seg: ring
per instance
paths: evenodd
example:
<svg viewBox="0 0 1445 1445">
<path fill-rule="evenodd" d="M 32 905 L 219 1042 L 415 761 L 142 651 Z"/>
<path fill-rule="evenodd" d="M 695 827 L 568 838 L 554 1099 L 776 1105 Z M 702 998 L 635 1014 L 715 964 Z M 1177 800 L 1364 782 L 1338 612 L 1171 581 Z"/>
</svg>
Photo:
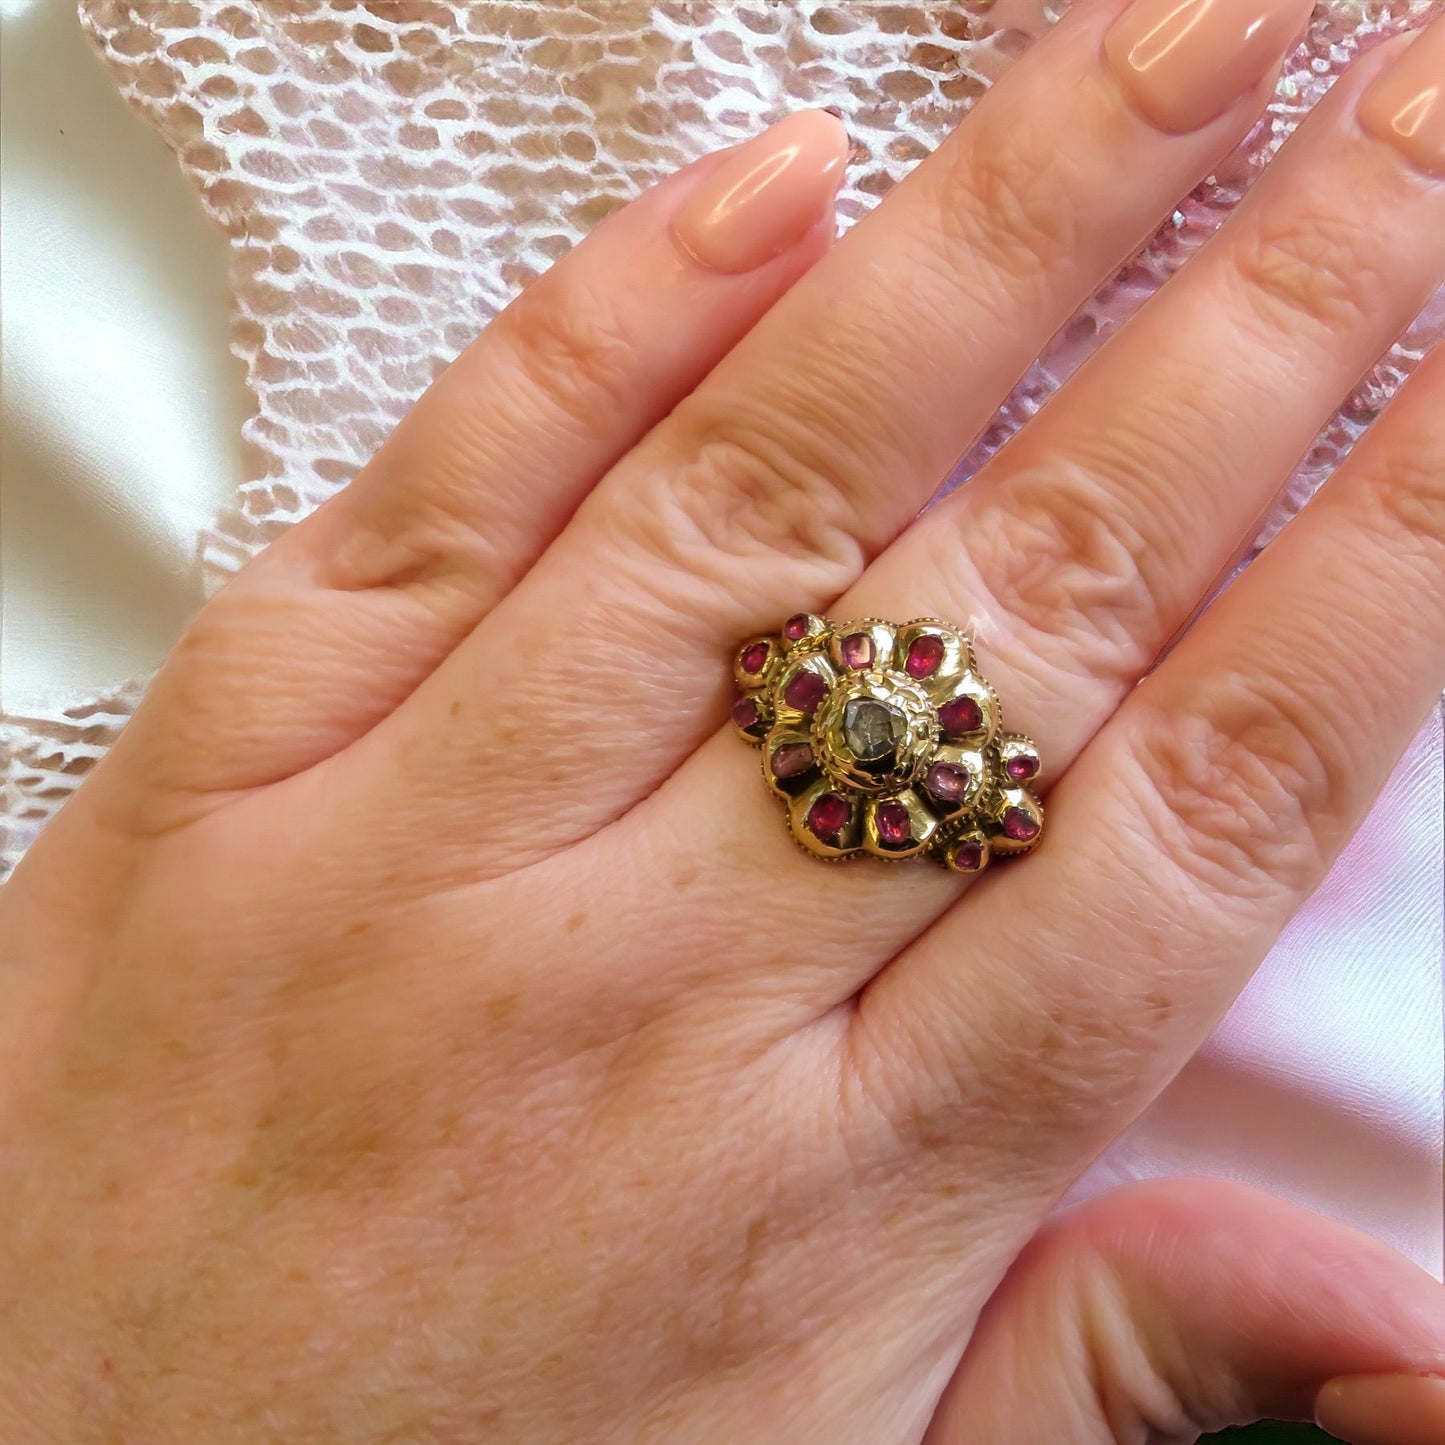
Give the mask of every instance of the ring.
<svg viewBox="0 0 1445 1445">
<path fill-rule="evenodd" d="M 837 624 L 822 616 L 802 612 L 788 619 L 779 634 L 751 637 L 737 650 L 733 674 L 742 694 L 732 708 L 732 724 L 745 741 L 762 747 L 763 774 L 771 792 L 786 804 L 792 836 L 808 853 L 831 862 L 862 853 L 894 861 L 928 854 L 958 873 L 977 874 L 993 857 L 1027 852 L 1041 837 L 1043 814 L 1032 788 L 1042 770 L 1036 745 L 1026 736 L 1002 731 L 1000 703 L 994 690 L 978 672 L 970 640 L 962 628 L 928 617 L 900 625 L 876 619 Z"/>
</svg>

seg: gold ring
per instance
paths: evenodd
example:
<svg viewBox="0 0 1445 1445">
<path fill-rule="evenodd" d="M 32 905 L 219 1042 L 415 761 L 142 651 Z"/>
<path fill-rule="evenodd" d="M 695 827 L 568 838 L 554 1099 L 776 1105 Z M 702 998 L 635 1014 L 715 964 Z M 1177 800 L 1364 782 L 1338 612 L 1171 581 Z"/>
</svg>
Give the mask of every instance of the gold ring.
<svg viewBox="0 0 1445 1445">
<path fill-rule="evenodd" d="M 894 861 L 928 854 L 956 872 L 978 874 L 992 857 L 1026 852 L 1039 842 L 1044 814 L 1033 789 L 1042 770 L 1038 750 L 1026 735 L 1003 732 L 998 694 L 978 672 L 970 640 L 963 629 L 937 619 L 917 619 L 901 625 L 875 619 L 837 624 L 819 615 L 800 613 L 786 620 L 779 634 L 750 638 L 737 650 L 733 674 L 742 693 L 732 709 L 732 725 L 747 742 L 762 747 L 762 772 L 771 791 L 786 805 L 793 838 L 812 855 L 832 862 L 863 853 Z"/>
</svg>

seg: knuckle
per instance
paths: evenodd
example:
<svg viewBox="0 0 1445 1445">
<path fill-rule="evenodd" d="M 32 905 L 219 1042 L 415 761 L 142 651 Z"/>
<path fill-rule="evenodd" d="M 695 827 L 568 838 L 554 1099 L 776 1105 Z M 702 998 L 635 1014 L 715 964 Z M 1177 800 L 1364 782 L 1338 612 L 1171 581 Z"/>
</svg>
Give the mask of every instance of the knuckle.
<svg viewBox="0 0 1445 1445">
<path fill-rule="evenodd" d="M 466 466 L 438 471 L 427 494 L 419 490 L 400 508 L 387 490 L 361 487 L 345 506 L 346 525 L 339 538 L 324 554 L 328 584 L 337 590 L 406 593 L 424 608 L 448 612 L 458 593 L 467 597 L 496 579 L 502 554 L 503 530 L 499 525 L 486 535 L 473 524 L 468 492 L 476 471 Z"/>
<path fill-rule="evenodd" d="M 662 495 L 647 509 L 649 526 L 659 551 L 693 570 L 729 574 L 735 561 L 785 562 L 794 576 L 803 567 L 840 591 L 862 571 L 863 554 L 853 518 L 825 448 L 814 443 L 797 419 L 759 414 L 756 406 L 742 405 L 693 429 L 684 458 L 659 474 Z"/>
<path fill-rule="evenodd" d="M 1154 854 L 1217 897 L 1247 901 L 1299 892 L 1317 878 L 1326 858 L 1325 838 L 1343 793 L 1347 739 L 1334 733 L 1330 718 L 1317 710 L 1309 715 L 1282 690 L 1255 677 L 1212 673 L 1205 691 L 1162 714 L 1152 709 L 1126 735 L 1123 781 Z"/>
<path fill-rule="evenodd" d="M 1028 124 L 980 136 L 942 177 L 937 194 L 937 230 L 948 250 L 963 249 L 983 260 L 1006 279 L 1022 281 L 1046 280 L 1077 253 L 1079 241 L 1075 198 L 1080 189 L 1067 148 Z"/>
<path fill-rule="evenodd" d="M 593 428 L 601 415 L 629 406 L 639 350 L 615 304 L 600 289 L 565 283 L 560 271 L 523 293 L 517 304 L 501 313 L 492 325 L 500 327 L 522 384 L 570 419 Z"/>
<path fill-rule="evenodd" d="M 1429 446 L 1392 446 L 1363 468 L 1359 488 L 1364 517 L 1389 544 L 1413 551 L 1423 548 L 1438 555 L 1445 537 L 1445 429 Z M 1445 414 L 1445 396 L 1441 396 L 1440 407 Z M 1388 427 L 1388 417 L 1380 425 Z"/>
<path fill-rule="evenodd" d="M 985 590 L 1009 622 L 1064 646 L 1048 648 L 1050 656 L 1061 650 L 1085 676 L 1135 678 L 1148 661 L 1164 607 L 1159 562 L 1100 470 L 1072 461 L 1053 460 L 1013 473 L 977 507 L 965 510 L 970 561 Z"/>
<path fill-rule="evenodd" d="M 1233 270 L 1248 306 L 1257 318 L 1272 329 L 1294 332 L 1304 325 L 1332 332 L 1356 326 L 1370 309 L 1370 299 L 1379 289 L 1378 263 L 1358 223 L 1330 212 L 1267 210 L 1254 227 L 1236 242 L 1230 254 Z"/>
</svg>

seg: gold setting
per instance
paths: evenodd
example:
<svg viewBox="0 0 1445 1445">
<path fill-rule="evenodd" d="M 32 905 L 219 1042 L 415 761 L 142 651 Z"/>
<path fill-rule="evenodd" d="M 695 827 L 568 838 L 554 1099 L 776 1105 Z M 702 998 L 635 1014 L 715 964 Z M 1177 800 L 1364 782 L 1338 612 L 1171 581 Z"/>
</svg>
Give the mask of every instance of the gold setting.
<svg viewBox="0 0 1445 1445">
<path fill-rule="evenodd" d="M 980 873 L 993 857 L 1027 852 L 1042 835 L 1043 811 L 1034 789 L 1041 771 L 1037 748 L 1026 735 L 1002 732 L 998 696 L 977 671 L 972 646 L 962 629 L 930 617 L 896 625 L 873 617 L 840 624 L 814 614 L 797 614 L 786 622 L 780 634 L 748 638 L 734 658 L 734 678 L 742 692 L 733 710 L 733 725 L 746 742 L 762 748 L 762 769 L 769 788 L 787 808 L 791 835 L 809 854 L 832 862 L 865 853 L 892 861 L 927 855 L 960 874 Z"/>
</svg>

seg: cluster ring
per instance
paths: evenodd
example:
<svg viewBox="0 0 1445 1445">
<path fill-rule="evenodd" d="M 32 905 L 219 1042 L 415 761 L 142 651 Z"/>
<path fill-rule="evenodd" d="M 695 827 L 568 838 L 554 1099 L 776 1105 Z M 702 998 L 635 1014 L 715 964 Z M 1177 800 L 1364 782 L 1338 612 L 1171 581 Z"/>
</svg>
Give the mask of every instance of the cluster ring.
<svg viewBox="0 0 1445 1445">
<path fill-rule="evenodd" d="M 787 620 L 779 633 L 746 639 L 734 657 L 734 679 L 740 691 L 730 717 L 741 738 L 762 749 L 762 773 L 771 792 L 785 805 L 792 836 L 809 854 L 829 862 L 866 854 L 893 861 L 928 855 L 958 873 L 977 874 L 995 857 L 1024 853 L 1038 844 L 1044 817 L 1035 789 L 1042 769 L 1038 749 L 1026 735 L 1002 731 L 999 697 L 978 671 L 971 642 L 963 629 L 933 617 L 897 624 L 873 618 L 840 624 L 820 615 L 800 612 Z"/>
</svg>

